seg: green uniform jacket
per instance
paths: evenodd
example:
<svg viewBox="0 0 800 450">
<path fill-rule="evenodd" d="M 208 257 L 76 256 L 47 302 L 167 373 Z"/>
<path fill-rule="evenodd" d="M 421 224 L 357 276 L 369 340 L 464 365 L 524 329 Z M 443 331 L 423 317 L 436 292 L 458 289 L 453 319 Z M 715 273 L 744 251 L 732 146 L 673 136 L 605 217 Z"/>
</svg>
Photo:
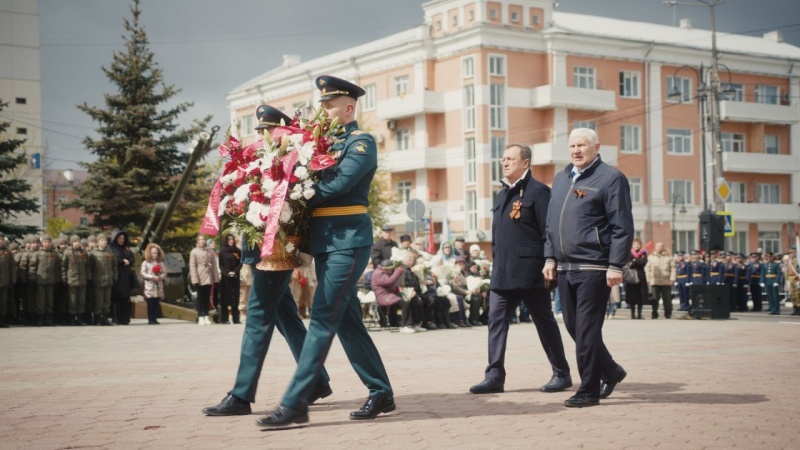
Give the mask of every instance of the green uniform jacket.
<svg viewBox="0 0 800 450">
<path fill-rule="evenodd" d="M 28 283 L 29 279 L 29 260 L 33 253 L 28 250 L 22 250 L 16 255 L 17 263 L 18 281 L 22 283 Z"/>
<path fill-rule="evenodd" d="M 17 269 L 16 268 L 16 264 L 13 253 L 3 244 L 0 248 L 0 288 L 7 287 L 15 283 Z"/>
<path fill-rule="evenodd" d="M 68 286 L 77 287 L 86 286 L 90 276 L 88 268 L 89 262 L 87 253 L 83 249 L 75 250 L 70 248 L 64 251 L 61 261 L 61 275 L 62 279 Z"/>
<path fill-rule="evenodd" d="M 60 278 L 60 261 L 57 252 L 53 249 L 47 250 L 41 249 L 29 258 L 29 281 L 34 281 L 39 285 L 55 285 Z"/>
<path fill-rule="evenodd" d="M 93 286 L 98 287 L 111 287 L 117 279 L 118 275 L 116 259 L 112 252 L 107 249 L 103 250 L 95 249 L 90 254 L 90 276 Z"/>
<path fill-rule="evenodd" d="M 309 207 L 315 208 L 359 205 L 368 206 L 369 189 L 377 168 L 377 147 L 371 134 L 358 129 L 357 121 L 344 125 L 344 133 L 338 136 L 339 141 L 332 146 L 329 153 L 337 160 L 337 164 L 327 169 L 315 187 L 316 194 L 309 200 Z M 316 255 L 333 251 L 373 245 L 372 221 L 368 213 L 342 216 L 321 217 L 311 218 L 310 223 L 312 240 L 311 245 L 311 254 Z"/>
</svg>

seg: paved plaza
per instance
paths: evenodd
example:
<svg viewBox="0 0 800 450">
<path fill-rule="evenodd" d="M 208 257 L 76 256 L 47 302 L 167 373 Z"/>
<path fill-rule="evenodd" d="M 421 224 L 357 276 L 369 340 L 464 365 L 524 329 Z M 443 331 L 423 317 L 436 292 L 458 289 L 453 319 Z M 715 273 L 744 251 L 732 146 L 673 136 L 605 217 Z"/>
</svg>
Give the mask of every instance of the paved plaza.
<svg viewBox="0 0 800 450">
<path fill-rule="evenodd" d="M 205 417 L 200 409 L 218 402 L 233 385 L 243 327 L 234 325 L 202 327 L 183 321 L 164 319 L 161 326 L 149 326 L 137 319 L 127 327 L 87 327 L 15 328 L 0 330 L 2 346 L 0 373 L 0 449 L 242 449 L 255 448 L 376 449 L 604 448 L 613 449 L 798 448 L 797 372 L 800 365 L 800 319 L 796 316 L 769 316 L 764 313 L 734 314 L 730 320 L 630 320 L 628 310 L 621 310 L 604 327 L 605 340 L 617 361 L 628 371 L 628 377 L 600 407 L 568 409 L 561 403 L 575 391 L 545 395 L 537 390 L 552 375 L 532 324 L 511 325 L 505 394 L 469 395 L 468 388 L 482 379 L 486 355 L 486 327 L 435 331 L 407 335 L 383 330 L 370 333 L 383 355 L 396 395 L 397 411 L 372 421 L 350 421 L 347 414 L 361 406 L 367 393 L 348 363 L 339 343 L 335 341 L 327 365 L 334 394 L 310 409 L 310 424 L 301 428 L 263 431 L 254 421 L 277 404 L 296 366 L 285 342 L 277 332 L 267 359 L 253 415 L 234 417 Z M 573 344 L 562 325 L 562 332 L 574 379 L 578 381 Z"/>
</svg>

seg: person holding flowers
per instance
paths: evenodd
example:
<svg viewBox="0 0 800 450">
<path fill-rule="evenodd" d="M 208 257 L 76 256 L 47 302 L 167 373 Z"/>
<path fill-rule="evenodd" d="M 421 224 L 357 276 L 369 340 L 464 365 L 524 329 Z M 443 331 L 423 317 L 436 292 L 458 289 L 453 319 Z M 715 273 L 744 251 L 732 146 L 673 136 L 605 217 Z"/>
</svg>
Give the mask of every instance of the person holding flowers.
<svg viewBox="0 0 800 450">
<path fill-rule="evenodd" d="M 160 246 L 151 242 L 146 248 L 144 254 L 145 259 L 142 263 L 140 271 L 144 282 L 144 288 L 143 292 L 147 305 L 148 324 L 160 324 L 157 320 L 160 310 L 160 302 L 164 295 L 164 282 L 167 276 L 163 261 L 164 261 L 164 253 Z"/>
<path fill-rule="evenodd" d="M 362 321 L 356 285 L 370 258 L 370 250 L 373 244 L 371 217 L 367 212 L 369 188 L 377 169 L 377 148 L 373 136 L 359 129 L 355 116 L 357 99 L 365 94 L 364 89 L 350 82 L 324 74 L 316 79 L 316 85 L 321 92 L 320 100 L 322 109 L 332 120 L 332 126 L 341 122 L 342 128 L 326 155 L 336 163 L 324 170 L 313 188 L 314 192 L 306 204 L 312 213 L 310 221 L 311 252 L 315 259 L 318 287 L 314 297 L 308 335 L 304 343 L 296 371 L 278 407 L 264 418 L 258 420 L 258 424 L 265 427 L 277 427 L 308 422 L 308 394 L 315 388 L 334 336 L 338 336 L 347 356 L 356 372 L 369 391 L 368 399 L 359 410 L 350 413 L 350 419 L 373 419 L 379 415 L 396 409 L 389 378 L 379 353 Z"/>
</svg>

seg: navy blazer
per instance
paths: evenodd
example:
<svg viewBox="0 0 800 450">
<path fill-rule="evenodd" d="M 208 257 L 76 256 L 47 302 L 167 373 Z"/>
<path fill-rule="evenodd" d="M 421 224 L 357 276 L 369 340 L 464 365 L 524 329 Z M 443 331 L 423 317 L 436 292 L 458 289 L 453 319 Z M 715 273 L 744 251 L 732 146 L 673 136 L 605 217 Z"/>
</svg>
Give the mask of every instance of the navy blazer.
<svg viewBox="0 0 800 450">
<path fill-rule="evenodd" d="M 493 263 L 490 289 L 497 290 L 544 288 L 544 280 L 542 272 L 544 265 L 544 253 L 545 229 L 548 205 L 550 200 L 550 187 L 534 179 L 529 172 L 512 188 L 504 184 L 496 199 L 493 209 L 492 242 Z M 519 219 L 511 219 L 512 204 L 517 200 L 522 202 Z"/>
</svg>

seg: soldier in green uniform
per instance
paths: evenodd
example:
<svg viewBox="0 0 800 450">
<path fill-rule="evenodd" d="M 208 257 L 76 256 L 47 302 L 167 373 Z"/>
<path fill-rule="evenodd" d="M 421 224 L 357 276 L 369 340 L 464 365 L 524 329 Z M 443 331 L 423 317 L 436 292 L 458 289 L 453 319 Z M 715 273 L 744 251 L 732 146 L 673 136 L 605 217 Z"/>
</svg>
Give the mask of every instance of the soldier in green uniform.
<svg viewBox="0 0 800 450">
<path fill-rule="evenodd" d="M 53 302 L 54 322 L 63 325 L 72 325 L 72 319 L 69 314 L 69 289 L 60 268 L 55 286 L 53 290 Z M 66 237 L 61 236 L 52 240 L 53 247 L 59 258 L 60 266 L 63 266 L 63 261 L 64 253 L 67 248 L 68 244 Z"/>
<path fill-rule="evenodd" d="M 783 283 L 783 272 L 779 263 L 780 257 L 772 257 L 769 261 L 761 265 L 761 286 L 765 289 L 771 316 L 780 314 L 779 290 Z"/>
<path fill-rule="evenodd" d="M 11 296 L 11 286 L 15 283 L 15 279 L 17 274 L 16 265 L 13 254 L 6 244 L 4 238 L 0 244 L 0 328 L 9 328 L 5 321 Z"/>
<path fill-rule="evenodd" d="M 69 299 L 69 313 L 71 317 L 71 324 L 77 326 L 82 326 L 86 324 L 82 321 L 85 310 L 86 292 L 87 281 L 90 276 L 88 268 L 89 261 L 87 253 L 82 248 L 79 236 L 73 234 L 70 238 L 71 248 L 66 249 L 62 256 L 62 267 L 61 265 L 62 278 L 68 287 Z"/>
<path fill-rule="evenodd" d="M 93 309 L 95 325 L 111 326 L 112 324 L 109 319 L 112 287 L 118 276 L 117 270 L 118 264 L 113 253 L 107 249 L 108 242 L 107 237 L 103 234 L 97 234 L 97 246 L 92 250 L 89 256 L 90 276 L 93 293 L 94 304 Z"/>
<path fill-rule="evenodd" d="M 86 305 L 84 313 L 84 323 L 91 324 L 95 323 L 98 320 L 93 316 L 94 308 L 94 291 L 92 278 L 90 276 L 87 281 L 86 290 Z M 89 260 L 89 272 L 91 275 L 91 253 L 96 247 L 97 241 L 96 236 L 90 235 L 85 239 L 86 243 L 82 246 Z M 80 242 L 84 244 L 84 239 Z"/>
<path fill-rule="evenodd" d="M 21 318 L 26 325 L 35 325 L 35 319 L 33 316 L 33 310 L 35 302 L 35 280 L 29 276 L 29 268 L 31 260 L 34 254 L 32 250 L 33 245 L 31 237 L 24 238 L 24 248 L 20 251 L 20 255 L 18 261 L 18 279 L 22 280 L 21 293 L 21 307 L 23 311 L 23 315 Z"/>
<path fill-rule="evenodd" d="M 335 334 L 337 335 L 353 368 L 369 390 L 369 396 L 361 409 L 350 413 L 350 419 L 373 419 L 379 414 L 396 410 L 392 389 L 382 360 L 363 323 L 356 285 L 370 258 L 370 250 L 373 243 L 371 218 L 367 213 L 369 188 L 377 168 L 377 149 L 373 136 L 359 129 L 355 118 L 356 100 L 366 92 L 352 83 L 330 76 L 319 76 L 315 82 L 321 93 L 321 106 L 332 119 L 336 117 L 344 129 L 338 142 L 333 145 L 329 154 L 336 159 L 336 164 L 326 170 L 315 187 L 316 195 L 309 200 L 309 208 L 313 208 L 311 227 L 311 252 L 315 259 L 318 285 L 313 301 L 309 329 L 295 374 L 277 409 L 258 421 L 259 426 L 277 427 L 308 422 L 308 396 L 314 389 Z"/>
<path fill-rule="evenodd" d="M 24 288 L 19 269 L 22 252 L 19 244 L 13 242 L 8 246 L 13 256 L 16 275 L 10 293 L 7 317 L 10 319 L 11 323 L 18 324 L 22 324 L 21 305 L 22 307 L 21 299 L 23 298 Z"/>
<path fill-rule="evenodd" d="M 46 234 L 41 237 L 42 248 L 36 252 L 29 266 L 29 279 L 34 279 L 36 282 L 36 297 L 34 313 L 36 317 L 36 325 L 39 326 L 43 325 L 47 326 L 54 325 L 53 317 L 54 297 L 54 288 L 58 279 L 60 278 L 60 260 L 52 244 L 52 238 Z"/>
</svg>

